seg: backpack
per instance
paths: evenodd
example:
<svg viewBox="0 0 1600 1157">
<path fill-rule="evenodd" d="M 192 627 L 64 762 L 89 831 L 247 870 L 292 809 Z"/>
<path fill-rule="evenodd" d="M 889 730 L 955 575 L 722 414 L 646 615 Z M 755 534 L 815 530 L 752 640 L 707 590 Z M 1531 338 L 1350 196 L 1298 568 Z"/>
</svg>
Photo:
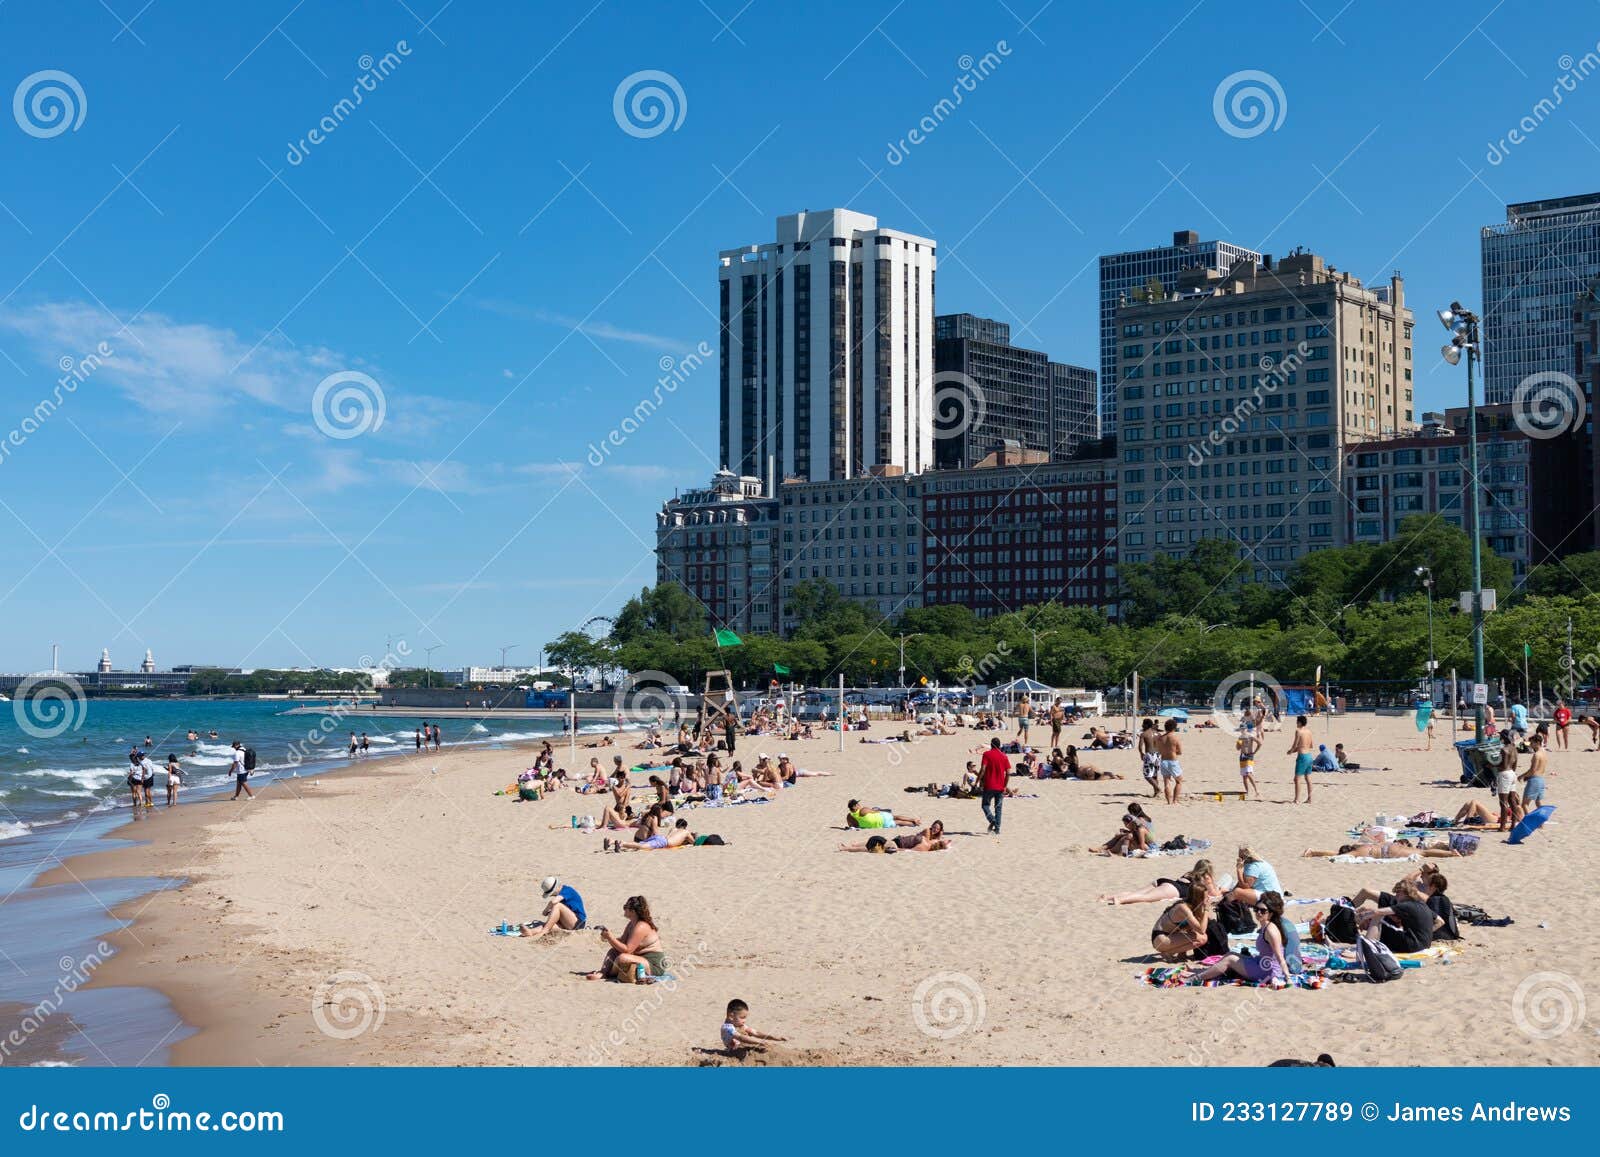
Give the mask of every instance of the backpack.
<svg viewBox="0 0 1600 1157">
<path fill-rule="evenodd" d="M 257 763 L 257 756 L 255 750 L 248 747 L 244 749 L 243 764 L 245 771 L 249 772 L 255 770 Z"/>
<path fill-rule="evenodd" d="M 1330 910 L 1323 925 L 1324 938 L 1331 942 L 1354 944 L 1358 939 L 1357 921 L 1354 908 L 1346 904 L 1337 904 Z"/>
<path fill-rule="evenodd" d="M 1364 971 L 1367 980 L 1377 984 L 1397 979 L 1403 974 L 1403 968 L 1391 950 L 1379 940 L 1358 934 L 1355 942 L 1357 962 Z"/>
<path fill-rule="evenodd" d="M 1251 907 L 1242 901 L 1229 899 L 1217 903 L 1217 922 L 1227 934 L 1246 934 L 1255 931 L 1256 925 Z"/>
</svg>

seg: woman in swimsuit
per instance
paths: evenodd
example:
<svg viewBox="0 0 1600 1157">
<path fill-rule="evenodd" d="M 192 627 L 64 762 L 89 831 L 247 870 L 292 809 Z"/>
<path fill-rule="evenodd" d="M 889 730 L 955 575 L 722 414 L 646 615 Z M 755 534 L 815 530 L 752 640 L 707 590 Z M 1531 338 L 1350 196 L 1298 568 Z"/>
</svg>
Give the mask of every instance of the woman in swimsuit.
<svg viewBox="0 0 1600 1157">
<path fill-rule="evenodd" d="M 621 937 L 614 936 L 603 926 L 597 928 L 601 938 L 608 946 L 608 951 L 599 969 L 585 975 L 588 980 L 615 979 L 625 983 L 646 983 L 666 973 L 667 963 L 657 926 L 644 896 L 633 896 L 624 901 L 623 910 L 628 920 Z"/>
<path fill-rule="evenodd" d="M 1168 878 L 1159 878 L 1149 887 L 1122 894 L 1106 893 L 1097 898 L 1101 901 L 1114 906 L 1177 900 L 1186 896 L 1193 881 L 1203 879 L 1208 889 L 1215 892 L 1213 867 L 1209 859 L 1199 859 L 1190 872 L 1176 879 Z"/>
<path fill-rule="evenodd" d="M 605 809 L 603 813 L 600 826 L 607 830 L 621 830 L 630 826 L 631 809 L 629 803 L 631 796 L 631 788 L 625 771 L 619 771 L 613 776 L 612 785 L 614 801 L 612 806 Z"/>
<path fill-rule="evenodd" d="M 1069 745 L 1066 750 L 1065 757 L 1067 776 L 1074 778 L 1091 781 L 1103 779 L 1120 779 L 1124 777 L 1113 773 L 1103 771 L 1094 765 L 1079 763 L 1077 748 L 1073 745 Z"/>
<path fill-rule="evenodd" d="M 1093 853 L 1104 855 L 1126 855 L 1136 851 L 1145 851 L 1150 847 L 1151 825 L 1150 818 L 1138 803 L 1131 804 L 1122 819 L 1122 828 L 1102 846 L 1088 849 Z"/>
<path fill-rule="evenodd" d="M 1232 974 L 1262 986 L 1281 987 L 1287 983 L 1291 968 L 1285 952 L 1285 938 L 1282 926 L 1283 898 L 1277 891 L 1266 891 L 1261 894 L 1253 908 L 1258 927 L 1254 956 L 1248 957 L 1230 953 L 1204 971 L 1186 970 L 1180 979 L 1206 981 Z"/>
<path fill-rule="evenodd" d="M 1207 943 L 1209 915 L 1209 877 L 1191 880 L 1186 897 L 1173 903 L 1161 913 L 1151 931 L 1151 947 L 1165 960 L 1172 962 L 1188 959 Z"/>
<path fill-rule="evenodd" d="M 1393 841 L 1381 841 L 1342 845 L 1338 851 L 1307 849 L 1303 854 L 1303 858 L 1327 858 L 1346 855 L 1368 857 L 1381 860 L 1407 858 L 1418 855 L 1427 858 L 1455 858 L 1461 854 L 1445 845 L 1427 845 L 1425 840 L 1398 839 Z"/>
</svg>

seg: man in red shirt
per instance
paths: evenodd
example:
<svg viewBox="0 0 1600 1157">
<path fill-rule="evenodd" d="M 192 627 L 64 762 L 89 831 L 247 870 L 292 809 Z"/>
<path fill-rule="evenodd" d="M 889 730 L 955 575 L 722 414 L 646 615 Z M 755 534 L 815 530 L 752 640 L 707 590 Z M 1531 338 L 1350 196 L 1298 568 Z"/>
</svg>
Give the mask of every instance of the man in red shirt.
<svg viewBox="0 0 1600 1157">
<path fill-rule="evenodd" d="M 1012 764 L 1001 749 L 1001 739 L 993 737 L 989 748 L 982 757 L 980 770 L 981 806 L 989 825 L 988 832 L 1000 835 L 1002 809 Z"/>
</svg>

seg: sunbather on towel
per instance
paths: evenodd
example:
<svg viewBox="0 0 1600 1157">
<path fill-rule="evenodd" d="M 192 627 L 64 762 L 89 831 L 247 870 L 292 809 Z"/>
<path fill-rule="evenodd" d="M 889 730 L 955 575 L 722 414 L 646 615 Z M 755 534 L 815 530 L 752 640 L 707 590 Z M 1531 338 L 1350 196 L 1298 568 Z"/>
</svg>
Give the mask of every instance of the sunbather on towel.
<svg viewBox="0 0 1600 1157">
<path fill-rule="evenodd" d="M 1125 893 L 1104 893 L 1098 897 L 1099 901 L 1116 906 L 1177 900 L 1187 895 L 1191 885 L 1195 880 L 1203 878 L 1214 899 L 1221 897 L 1215 886 L 1213 866 L 1208 859 L 1199 859 L 1192 870 L 1177 878 L 1158 878 L 1152 886 Z"/>
<path fill-rule="evenodd" d="M 1151 819 L 1139 803 L 1132 803 L 1123 817 L 1119 831 L 1103 845 L 1089 849 L 1092 853 L 1104 855 L 1126 855 L 1132 852 L 1148 850 L 1152 842 Z"/>
<path fill-rule="evenodd" d="M 852 828 L 871 829 L 881 829 L 901 827 L 917 827 L 920 821 L 913 817 L 906 817 L 898 815 L 889 810 L 874 808 L 863 808 L 858 800 L 851 799 L 847 806 L 847 826 Z"/>
<path fill-rule="evenodd" d="M 1161 913 L 1151 931 L 1151 946 L 1165 961 L 1174 962 L 1190 959 L 1196 951 L 1204 947 L 1208 940 L 1210 880 L 1208 876 L 1191 880 L 1185 897 L 1174 902 Z"/>
<path fill-rule="evenodd" d="M 1303 858 L 1328 858 L 1348 855 L 1382 860 L 1387 859 L 1404 859 L 1416 854 L 1426 858 L 1454 858 L 1462 854 L 1445 845 L 1428 844 L 1426 838 L 1414 840 L 1402 839 L 1342 845 L 1337 851 L 1308 849 L 1303 852 Z"/>
<path fill-rule="evenodd" d="M 944 829 L 941 821 L 935 821 L 927 829 L 894 837 L 872 836 L 863 844 L 839 844 L 839 851 L 891 854 L 903 851 L 912 852 L 926 852 L 946 850 L 951 846 L 951 841 L 943 836 Z"/>
</svg>

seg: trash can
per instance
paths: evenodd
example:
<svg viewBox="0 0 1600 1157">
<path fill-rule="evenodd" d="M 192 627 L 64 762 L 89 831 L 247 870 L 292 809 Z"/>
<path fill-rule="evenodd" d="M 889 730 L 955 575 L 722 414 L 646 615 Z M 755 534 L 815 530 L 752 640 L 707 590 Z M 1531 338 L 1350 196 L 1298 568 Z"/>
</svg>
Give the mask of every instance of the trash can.
<svg viewBox="0 0 1600 1157">
<path fill-rule="evenodd" d="M 1461 762 L 1462 770 L 1460 782 L 1475 786 L 1492 786 L 1502 755 L 1501 741 L 1496 737 L 1491 736 L 1481 743 L 1471 739 L 1459 741 L 1454 744 Z"/>
</svg>

